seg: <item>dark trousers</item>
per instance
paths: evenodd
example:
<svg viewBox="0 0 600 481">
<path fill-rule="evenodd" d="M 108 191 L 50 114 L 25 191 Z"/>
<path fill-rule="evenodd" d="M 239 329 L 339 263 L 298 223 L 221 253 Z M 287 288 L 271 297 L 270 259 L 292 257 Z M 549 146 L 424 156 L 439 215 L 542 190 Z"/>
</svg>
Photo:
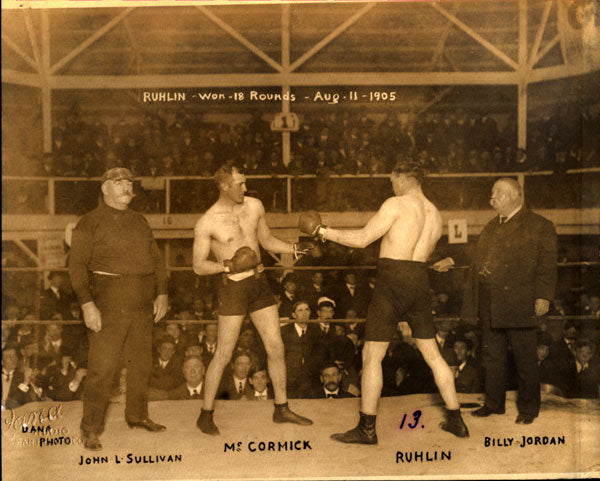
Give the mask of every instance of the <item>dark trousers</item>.
<svg viewBox="0 0 600 481">
<path fill-rule="evenodd" d="M 485 404 L 491 409 L 498 411 L 504 411 L 508 364 L 508 346 L 510 346 L 517 370 L 518 382 L 518 393 L 517 408 L 519 413 L 534 416 L 538 415 L 541 403 L 539 373 L 537 362 L 537 328 L 492 328 L 491 323 L 490 300 L 489 291 L 484 285 L 480 290 L 478 302 L 478 313 L 483 329 L 483 359 L 485 366 L 485 381 L 484 386 L 486 398 Z"/>
<path fill-rule="evenodd" d="M 88 367 L 83 396 L 83 412 L 81 427 L 85 431 L 101 432 L 110 398 L 112 385 L 116 372 L 122 359 L 127 370 L 126 384 L 127 382 L 125 416 L 128 421 L 140 421 L 148 417 L 147 402 L 148 383 L 152 366 L 152 302 L 155 296 L 155 282 L 153 276 L 122 276 L 116 277 L 94 274 L 92 285 L 95 305 L 101 310 L 102 322 L 101 330 L 96 333 L 90 331 L 89 336 L 90 345 L 88 361 Z"/>
</svg>

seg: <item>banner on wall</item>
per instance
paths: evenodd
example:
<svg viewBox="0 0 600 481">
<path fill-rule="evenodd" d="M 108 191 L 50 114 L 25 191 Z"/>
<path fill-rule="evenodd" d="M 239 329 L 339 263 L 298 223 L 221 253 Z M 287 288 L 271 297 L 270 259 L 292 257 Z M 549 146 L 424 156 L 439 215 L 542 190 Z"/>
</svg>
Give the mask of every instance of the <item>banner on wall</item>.
<svg viewBox="0 0 600 481">
<path fill-rule="evenodd" d="M 51 268 L 65 267 L 66 263 L 66 256 L 64 248 L 64 238 L 62 234 L 49 234 L 43 236 L 38 239 L 38 254 L 41 266 Z"/>
</svg>

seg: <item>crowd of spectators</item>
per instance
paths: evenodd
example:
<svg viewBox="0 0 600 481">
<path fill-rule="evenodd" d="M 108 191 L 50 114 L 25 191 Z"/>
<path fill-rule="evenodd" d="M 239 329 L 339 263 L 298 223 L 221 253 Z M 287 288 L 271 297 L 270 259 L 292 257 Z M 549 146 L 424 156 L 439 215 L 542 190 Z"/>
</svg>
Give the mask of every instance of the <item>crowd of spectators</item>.
<svg viewBox="0 0 600 481">
<path fill-rule="evenodd" d="M 394 165 L 410 157 L 416 159 L 426 169 L 436 173 L 453 172 L 499 172 L 548 170 L 561 171 L 566 169 L 600 165 L 600 152 L 597 133 L 600 129 L 600 116 L 572 107 L 561 107 L 553 115 L 531 120 L 528 126 L 528 152 L 517 150 L 517 117 L 462 110 L 430 112 L 402 120 L 395 113 L 367 115 L 366 111 L 336 110 L 330 113 L 306 113 L 301 115 L 300 130 L 291 134 L 292 160 L 288 166 L 282 164 L 282 142 L 280 133 L 271 131 L 269 123 L 259 111 L 248 121 L 239 123 L 206 122 L 200 113 L 168 114 L 160 111 L 130 116 L 108 126 L 101 119 L 88 123 L 74 110 L 58 122 L 52 132 L 52 151 L 41 159 L 36 170 L 23 174 L 32 175 L 96 177 L 117 164 L 131 168 L 139 176 L 211 176 L 220 163 L 232 157 L 243 164 L 248 174 L 318 174 L 383 174 L 391 172 Z"/>
<path fill-rule="evenodd" d="M 272 279 L 282 321 L 282 337 L 284 342 L 289 396 L 302 398 L 351 397 L 360 395 L 361 348 L 364 342 L 364 325 L 357 320 L 364 317 L 376 281 L 370 270 L 360 274 L 350 270 L 330 271 L 287 272 L 281 279 Z M 44 399 L 63 401 L 80 399 L 87 371 L 87 338 L 81 311 L 70 290 L 65 273 L 53 272 L 49 279 L 49 287 L 40 294 L 36 308 L 21 305 L 16 299 L 5 298 L 3 319 L 22 323 L 2 323 L 2 366 L 3 370 L 2 405 L 9 408 Z M 171 280 L 170 322 L 156 324 L 154 331 L 154 357 L 149 394 L 151 400 L 202 398 L 204 373 L 218 342 L 217 324 L 189 322 L 196 320 L 217 320 L 216 301 L 210 281 L 202 280 L 183 289 L 184 275 Z M 600 294 L 595 288 L 589 291 L 573 290 L 570 298 L 559 297 L 554 301 L 549 315 L 586 315 L 594 319 L 581 321 L 541 319 L 538 340 L 538 362 L 544 391 L 566 397 L 598 399 L 600 380 L 599 346 Z M 485 377 L 480 329 L 452 318 L 456 312 L 448 293 L 432 293 L 432 312 L 435 317 L 436 340 L 442 354 L 454 372 L 457 392 L 480 393 Z M 252 323 L 247 318 L 243 324 L 233 358 L 220 386 L 218 399 L 270 400 L 273 396 L 266 367 L 266 352 Z M 433 375 L 414 345 L 407 322 L 399 322 L 396 339 L 392 341 L 382 365 L 384 377 L 383 396 L 391 396 L 436 392 Z M 114 383 L 114 402 L 122 401 L 124 376 L 120 372 Z M 516 388 L 517 374 L 512 368 L 508 388 Z M 31 322 L 40 318 L 56 321 L 42 327 Z M 80 321 L 62 325 L 63 320 Z M 331 322 L 336 319 L 347 319 L 347 322 Z"/>
<path fill-rule="evenodd" d="M 313 174 L 315 178 L 294 180 L 292 206 L 295 211 L 310 208 L 326 210 L 371 210 L 392 193 L 384 178 L 368 179 L 370 189 L 363 188 L 365 179 L 339 179 L 338 175 L 369 175 L 389 173 L 395 165 L 409 160 L 416 161 L 431 173 L 464 173 L 553 171 L 556 178 L 543 178 L 531 184 L 530 204 L 538 208 L 565 208 L 596 205 L 600 200 L 588 192 L 597 184 L 562 178 L 567 169 L 600 166 L 600 115 L 565 107 L 553 115 L 531 120 L 528 125 L 528 151 L 517 149 L 516 120 L 514 116 L 488 114 L 462 110 L 433 112 L 407 118 L 392 114 L 368 114 L 364 111 L 337 110 L 328 114 L 311 112 L 301 115 L 300 130 L 291 133 L 291 153 L 289 165 L 283 163 L 281 133 L 271 131 L 267 117 L 256 111 L 248 121 L 235 123 L 207 122 L 200 113 L 168 114 L 160 111 L 126 117 L 109 126 L 101 120 L 86 122 L 75 110 L 58 122 L 52 133 L 52 151 L 33 163 L 7 160 L 3 165 L 4 175 L 100 177 L 105 170 L 118 165 L 128 167 L 138 176 L 147 178 L 136 187 L 135 209 L 145 212 L 165 212 L 165 185 L 156 177 L 179 176 L 184 178 L 171 182 L 171 213 L 202 212 L 215 200 L 209 195 L 214 189 L 206 181 L 185 179 L 190 176 L 209 177 L 224 160 L 234 158 L 242 165 L 247 175 L 265 175 L 269 178 L 251 181 L 250 193 L 261 198 L 268 211 L 283 211 L 287 208 L 285 183 L 272 176 Z M 472 179 L 442 179 L 443 187 L 434 182 L 427 193 L 441 209 L 487 208 L 489 181 Z M 94 207 L 97 200 L 88 182 L 59 182 L 56 186 L 55 208 L 57 213 L 80 214 Z M 48 193 L 43 184 L 32 182 L 26 185 L 6 183 L 6 196 L 10 196 L 10 213 L 40 213 L 47 210 L 43 199 Z"/>
</svg>

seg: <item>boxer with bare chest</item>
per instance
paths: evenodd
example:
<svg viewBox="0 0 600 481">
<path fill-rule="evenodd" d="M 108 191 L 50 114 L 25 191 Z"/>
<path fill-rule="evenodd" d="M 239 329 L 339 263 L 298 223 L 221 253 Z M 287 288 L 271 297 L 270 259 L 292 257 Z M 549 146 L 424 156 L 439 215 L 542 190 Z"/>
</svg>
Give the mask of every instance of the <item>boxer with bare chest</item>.
<svg viewBox="0 0 600 481">
<path fill-rule="evenodd" d="M 433 372 L 436 383 L 446 405 L 446 421 L 440 427 L 460 437 L 468 437 L 468 430 L 461 417 L 452 372 L 441 355 L 436 343 L 431 308 L 427 268 L 425 263 L 434 249 L 442 233 L 442 222 L 440 212 L 424 195 L 421 188 L 423 174 L 419 167 L 411 165 L 407 168 L 396 168 L 390 176 L 395 195 L 384 202 L 379 210 L 362 229 L 341 230 L 329 228 L 321 225 L 320 215 L 315 212 L 302 213 L 299 220 L 299 229 L 303 232 L 350 247 L 363 248 L 381 238 L 376 284 L 367 314 L 363 359 L 362 390 L 360 420 L 357 427 L 344 433 L 333 434 L 332 439 L 346 443 L 377 444 L 375 425 L 377 408 L 383 383 L 381 362 L 385 356 L 389 343 L 394 337 L 398 320 L 408 319 L 417 347 Z"/>
<path fill-rule="evenodd" d="M 204 404 L 197 422 L 198 428 L 204 433 L 215 435 L 220 433 L 213 420 L 214 401 L 224 368 L 230 360 L 245 316 L 249 314 L 262 340 L 267 353 L 269 374 L 273 383 L 275 406 L 273 421 L 278 423 L 289 422 L 308 426 L 313 422 L 292 412 L 287 405 L 284 347 L 281 339 L 279 318 L 276 302 L 264 273 L 264 268 L 260 261 L 259 245 L 269 252 L 305 255 L 311 247 L 310 243 L 290 244 L 274 237 L 266 223 L 264 208 L 260 200 L 246 196 L 246 179 L 240 168 L 228 162 L 215 173 L 215 180 L 219 189 L 219 198 L 198 221 L 194 230 L 193 263 L 194 272 L 199 275 L 223 274 L 218 289 L 219 308 L 218 325 L 218 341 L 214 356 L 206 371 Z M 211 252 L 216 260 L 208 260 Z"/>
</svg>

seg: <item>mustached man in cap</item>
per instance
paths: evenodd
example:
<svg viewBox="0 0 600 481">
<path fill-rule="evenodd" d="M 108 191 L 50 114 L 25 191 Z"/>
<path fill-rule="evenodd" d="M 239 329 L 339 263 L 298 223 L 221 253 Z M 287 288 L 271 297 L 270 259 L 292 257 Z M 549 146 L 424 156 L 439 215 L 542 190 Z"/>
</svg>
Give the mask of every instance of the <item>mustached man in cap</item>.
<svg viewBox="0 0 600 481">
<path fill-rule="evenodd" d="M 142 215 L 127 208 L 133 197 L 133 175 L 129 169 L 117 167 L 103 173 L 101 187 L 103 198 L 96 209 L 83 216 L 73 230 L 69 266 L 72 285 L 82 309 L 85 323 L 89 331 L 90 348 L 88 362 L 88 371 L 83 394 L 83 412 L 81 427 L 84 446 L 91 450 L 98 450 L 102 447 L 99 439 L 110 397 L 112 382 L 122 357 L 127 368 L 127 388 L 125 418 L 129 428 L 142 428 L 152 432 L 165 430 L 164 426 L 154 423 L 148 416 L 147 390 L 152 364 L 152 325 L 165 315 L 168 307 L 166 274 L 162 258 L 149 225 Z"/>
</svg>

